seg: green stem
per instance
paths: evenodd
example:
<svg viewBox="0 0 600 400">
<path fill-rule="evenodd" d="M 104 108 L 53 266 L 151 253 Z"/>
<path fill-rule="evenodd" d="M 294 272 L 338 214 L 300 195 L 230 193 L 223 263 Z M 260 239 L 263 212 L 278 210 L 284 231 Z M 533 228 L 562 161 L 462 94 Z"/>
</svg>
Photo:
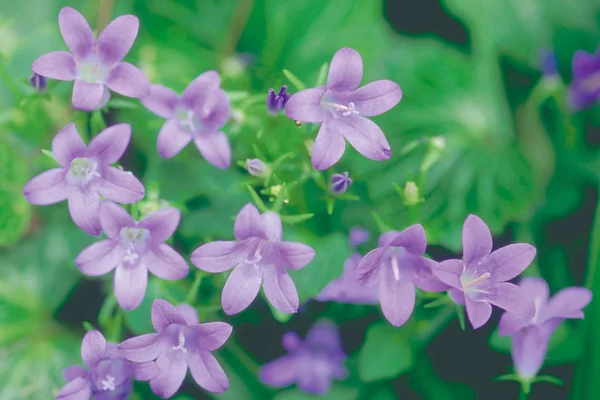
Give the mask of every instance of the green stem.
<svg viewBox="0 0 600 400">
<path fill-rule="evenodd" d="M 203 273 L 200 271 L 196 271 L 196 274 L 195 279 L 185 300 L 185 304 L 192 304 L 196 298 L 203 277 Z"/>
<path fill-rule="evenodd" d="M 92 112 L 88 112 L 87 115 L 86 125 L 88 136 L 88 140 L 90 140 L 91 141 L 93 137 L 92 124 Z"/>
</svg>

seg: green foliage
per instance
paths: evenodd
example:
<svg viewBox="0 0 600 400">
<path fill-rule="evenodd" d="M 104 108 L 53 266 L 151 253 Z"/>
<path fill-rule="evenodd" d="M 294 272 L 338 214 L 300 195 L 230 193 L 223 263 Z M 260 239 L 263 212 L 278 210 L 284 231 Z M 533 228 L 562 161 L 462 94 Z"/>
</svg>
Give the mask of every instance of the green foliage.
<svg viewBox="0 0 600 400">
<path fill-rule="evenodd" d="M 29 176 L 27 165 L 23 159 L 17 152 L 12 144 L 5 140 L 0 135 L 0 246 L 10 244 L 16 242 L 23 234 L 27 228 L 31 215 L 31 205 L 23 198 L 22 189 Z"/>
<path fill-rule="evenodd" d="M 359 375 L 363 381 L 368 382 L 383 379 L 390 379 L 408 371 L 414 363 L 412 350 L 408 339 L 402 331 L 388 324 L 374 324 L 368 328 L 365 342 L 361 350 L 359 361 Z"/>
</svg>

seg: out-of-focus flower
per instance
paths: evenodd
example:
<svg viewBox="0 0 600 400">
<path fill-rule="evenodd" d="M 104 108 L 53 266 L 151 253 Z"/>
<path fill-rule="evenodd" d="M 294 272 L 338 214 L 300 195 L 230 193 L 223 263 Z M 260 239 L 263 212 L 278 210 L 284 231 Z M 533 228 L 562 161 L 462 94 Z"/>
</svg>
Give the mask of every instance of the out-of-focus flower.
<svg viewBox="0 0 600 400">
<path fill-rule="evenodd" d="M 247 159 L 245 168 L 251 175 L 263 178 L 267 178 L 270 174 L 270 170 L 269 166 L 259 159 Z"/>
<path fill-rule="evenodd" d="M 103 107 L 111 97 L 108 89 L 128 97 L 141 98 L 150 94 L 150 84 L 145 75 L 134 65 L 121 61 L 130 50 L 138 33 L 139 23 L 137 17 L 130 15 L 121 16 L 112 21 L 100 34 L 97 39 L 83 16 L 73 8 L 65 7 L 60 10 L 58 20 L 61 33 L 70 52 L 58 51 L 45 54 L 34 61 L 32 68 L 34 72 L 49 78 L 65 81 L 75 81 L 73 90 L 72 103 L 74 108 L 89 111 Z"/>
<path fill-rule="evenodd" d="M 574 109 L 582 109 L 590 107 L 600 99 L 600 50 L 595 54 L 588 53 L 584 51 L 577 51 L 573 57 L 572 66 L 572 81 L 570 87 L 570 103 Z"/>
<path fill-rule="evenodd" d="M 191 259 L 195 266 L 204 271 L 215 273 L 226 271 L 235 266 L 228 278 L 222 291 L 222 306 L 225 314 L 236 314 L 248 307 L 256 297 L 262 284 L 265 295 L 272 305 L 279 310 L 286 313 L 294 313 L 298 310 L 299 300 L 295 285 L 287 271 L 287 267 L 296 270 L 304 267 L 313 259 L 315 252 L 310 246 L 295 242 L 282 242 L 282 232 L 281 219 L 276 213 L 268 211 L 261 215 L 254 205 L 248 204 L 237 214 L 233 231 L 237 241 L 216 241 L 202 245 L 192 253 Z"/>
<path fill-rule="evenodd" d="M 340 277 L 330 282 L 321 292 L 316 299 L 322 301 L 334 301 L 343 303 L 360 304 L 377 304 L 379 300 L 379 286 L 367 286 L 361 283 L 357 277 L 358 266 L 362 256 L 356 252 L 344 262 L 344 271 Z"/>
<path fill-rule="evenodd" d="M 81 348 L 82 359 L 87 369 L 78 365 L 71 366 L 63 371 L 63 377 L 67 383 L 60 391 L 57 396 L 57 400 L 89 400 L 90 398 L 100 400 L 124 400 L 128 398 L 132 390 L 132 379 L 146 381 L 159 374 L 159 369 L 153 361 L 141 363 L 130 363 L 121 355 L 116 344 L 107 342 L 101 333 L 95 330 L 87 333 L 84 337 Z"/>
<path fill-rule="evenodd" d="M 304 90 L 293 95 L 286 105 L 286 115 L 296 121 L 321 124 L 312 152 L 311 157 L 313 167 L 319 170 L 327 169 L 339 161 L 345 150 L 345 140 L 349 141 L 352 146 L 365 157 L 375 160 L 388 160 L 391 156 L 390 147 L 384 134 L 377 125 L 365 117 L 375 116 L 383 113 L 394 107 L 401 100 L 402 92 L 397 83 L 387 80 L 378 80 L 357 89 L 362 78 L 363 68 L 361 56 L 356 50 L 349 48 L 342 48 L 335 53 L 330 66 L 326 86 Z"/>
<path fill-rule="evenodd" d="M 293 332 L 286 333 L 283 338 L 283 345 L 288 354 L 265 365 L 259 371 L 260 380 L 268 385 L 276 387 L 284 387 L 296 383 L 300 390 L 311 393 L 324 394 L 328 392 L 333 379 L 344 380 L 348 374 L 344 364 L 347 357 L 342 349 L 337 328 L 332 322 L 322 320 L 317 322 L 310 330 L 304 342 Z"/>
<path fill-rule="evenodd" d="M 331 177 L 330 188 L 333 193 L 340 194 L 344 193 L 352 183 L 352 179 L 349 176 L 348 172 L 344 172 L 343 174 L 335 174 Z"/>
<path fill-rule="evenodd" d="M 29 81 L 30 84 L 36 91 L 41 92 L 45 91 L 47 87 L 47 80 L 45 77 L 34 72 L 30 78 Z"/>
<path fill-rule="evenodd" d="M 436 263 L 429 259 L 422 257 L 426 250 L 427 242 L 425 231 L 421 225 L 413 225 L 401 232 L 393 231 L 382 234 L 379 239 L 378 248 L 369 252 L 359 263 L 357 274 L 359 280 L 363 285 L 372 286 L 379 283 L 379 300 L 384 315 L 393 326 L 401 326 L 408 320 L 414 308 L 416 292 L 415 286 L 422 290 L 434 292 L 439 292 L 447 290 L 448 286 L 440 282 L 432 273 L 432 268 Z"/>
<path fill-rule="evenodd" d="M 357 227 L 352 227 L 349 234 L 349 242 L 351 247 L 355 247 L 366 242 L 370 239 L 370 234 L 367 230 Z"/>
<path fill-rule="evenodd" d="M 548 344 L 551 336 L 560 323 L 566 319 L 582 319 L 584 315 L 582 309 L 592 300 L 592 294 L 590 290 L 580 287 L 574 287 L 566 288 L 556 293 L 553 297 L 549 299 L 549 289 L 545 280 L 541 278 L 526 277 L 521 280 L 519 286 L 533 302 L 535 306 L 535 314 L 532 318 L 509 312 L 505 312 L 500 319 L 499 332 L 502 336 L 512 335 L 512 348 L 511 352 L 516 372 L 523 380 L 532 380 L 537 374 L 541 368 L 546 355 Z"/>
<path fill-rule="evenodd" d="M 68 200 L 69 212 L 75 224 L 91 235 L 99 235 L 101 230 L 99 219 L 100 196 L 113 201 L 126 204 L 137 202 L 144 197 L 144 188 L 141 182 L 130 173 L 111 166 L 121 158 L 129 143 L 131 136 L 131 128 L 129 124 L 117 124 L 106 129 L 93 138 L 87 148 L 78 133 L 74 124 L 71 123 L 58 132 L 51 143 L 54 157 L 61 167 L 48 170 L 30 180 L 24 187 L 24 196 L 31 204 L 46 205 Z"/>
<path fill-rule="evenodd" d="M 541 62 L 541 69 L 543 74 L 547 77 L 556 77 L 558 74 L 557 61 L 555 53 L 550 50 L 546 49 L 541 52 L 540 60 Z"/>
<path fill-rule="evenodd" d="M 494 305 L 507 311 L 531 318 L 535 312 L 534 302 L 527 296 L 526 292 L 514 284 L 507 282 L 520 274 L 535 259 L 536 249 L 532 245 L 521 243 L 513 244 L 503 247 L 492 252 L 493 241 L 491 233 L 485 222 L 475 215 L 469 215 L 465 221 L 462 232 L 463 254 L 463 260 L 453 259 L 443 261 L 434 268 L 435 275 L 442 281 L 451 286 L 449 293 L 453 301 L 458 304 L 465 305 L 469 319 L 474 329 L 481 327 L 489 320 Z"/>
<path fill-rule="evenodd" d="M 101 226 L 108 239 L 92 244 L 81 252 L 75 259 L 75 263 L 84 274 L 90 276 L 98 276 L 106 274 L 115 269 L 114 284 L 115 296 L 120 306 L 127 311 L 137 308 L 141 304 L 146 291 L 149 271 L 161 279 L 170 280 L 176 280 L 184 278 L 189 273 L 189 267 L 184 258 L 171 247 L 164 243 L 176 230 L 180 220 L 180 211 L 175 208 L 167 208 L 154 212 L 137 223 L 120 205 L 105 201 L 101 206 L 99 216 Z"/>
<path fill-rule="evenodd" d="M 157 143 L 157 151 L 164 158 L 170 158 L 178 154 L 189 142 L 193 140 L 201 154 L 208 162 L 218 168 L 224 169 L 229 167 L 231 159 L 231 150 L 227 136 L 220 130 L 229 119 L 230 109 L 230 103 L 226 94 L 220 87 L 220 77 L 217 71 L 206 71 L 191 82 L 180 96 L 172 90 L 162 85 L 151 85 L 151 94 L 142 100 L 142 104 L 153 113 L 167 120 L 159 132 Z"/>
<path fill-rule="evenodd" d="M 151 320 L 156 333 L 142 335 L 127 340 L 119 345 L 119 350 L 124 357 L 133 362 L 147 362 L 155 360 L 160 372 L 150 379 L 150 387 L 155 394 L 165 399 L 169 398 L 175 394 L 182 384 L 189 368 L 193 378 L 201 387 L 210 392 L 221 393 L 228 389 L 229 383 L 226 375 L 216 359 L 211 353 L 219 348 L 227 341 L 232 331 L 231 325 L 223 322 L 214 322 L 199 324 L 197 313 L 193 307 L 183 304 L 175 307 L 163 299 L 156 299 L 152 305 Z"/>
<path fill-rule="evenodd" d="M 277 114 L 283 110 L 284 110 L 286 105 L 288 101 L 292 94 L 286 92 L 288 87 L 284 84 L 276 95 L 275 91 L 270 87 L 266 102 L 268 111 L 273 114 Z"/>
</svg>

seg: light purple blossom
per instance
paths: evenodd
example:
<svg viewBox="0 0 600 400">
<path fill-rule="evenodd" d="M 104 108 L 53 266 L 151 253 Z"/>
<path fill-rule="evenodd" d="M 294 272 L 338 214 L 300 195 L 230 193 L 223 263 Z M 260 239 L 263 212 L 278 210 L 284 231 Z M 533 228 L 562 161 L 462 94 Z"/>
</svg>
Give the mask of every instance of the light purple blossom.
<svg viewBox="0 0 600 400">
<path fill-rule="evenodd" d="M 280 216 L 273 212 L 266 212 L 261 215 L 255 206 L 249 203 L 241 209 L 235 220 L 234 233 L 237 241 L 216 241 L 202 245 L 192 253 L 192 261 L 197 268 L 208 272 L 217 273 L 229 270 L 235 266 L 228 278 L 222 291 L 222 306 L 225 314 L 236 314 L 248 307 L 256 297 L 262 284 L 266 297 L 274 307 L 285 313 L 294 313 L 298 310 L 299 300 L 295 285 L 287 271 L 287 267 L 296 270 L 304 267 L 313 259 L 315 252 L 310 246 L 295 242 L 282 242 L 282 229 Z"/>
<path fill-rule="evenodd" d="M 352 304 L 377 304 L 379 300 L 379 287 L 375 285 L 373 286 L 367 286 L 361 283 L 357 277 L 358 265 L 362 258 L 361 254 L 355 253 L 344 262 L 344 271 L 340 277 L 328 283 L 318 296 L 316 300 L 323 301 L 333 301 Z"/>
<path fill-rule="evenodd" d="M 51 143 L 54 157 L 61 167 L 48 170 L 30 180 L 24 187 L 24 196 L 30 203 L 38 205 L 48 205 L 68 200 L 69 212 L 75 224 L 91 235 L 99 235 L 101 230 L 98 217 L 100 202 L 100 196 L 113 201 L 126 204 L 137 202 L 144 197 L 144 188 L 141 182 L 130 173 L 111 166 L 121 158 L 129 143 L 131 136 L 131 128 L 129 124 L 117 124 L 106 129 L 93 138 L 87 148 L 78 133 L 74 124 L 71 123 L 58 132 Z"/>
<path fill-rule="evenodd" d="M 582 109 L 590 107 L 600 99 L 600 48 L 595 54 L 589 53 L 585 51 L 577 51 L 574 55 L 572 63 L 572 81 L 570 87 L 570 103 L 574 109 Z"/>
<path fill-rule="evenodd" d="M 299 389 L 306 392 L 321 394 L 325 394 L 329 391 L 332 380 L 336 379 L 340 380 L 347 379 L 348 373 L 343 364 L 347 358 L 342 349 L 339 334 L 335 325 L 329 321 L 321 320 L 314 324 L 303 343 L 295 333 L 289 332 L 283 336 L 283 345 L 288 354 L 265 365 L 259 370 L 259 377 L 262 382 L 275 387 L 285 387 L 296 383 Z"/>
<path fill-rule="evenodd" d="M 511 352 L 516 372 L 520 377 L 526 380 L 532 380 L 542 367 L 546 354 L 549 341 L 552 334 L 561 322 L 567 319 L 583 319 L 584 315 L 582 310 L 592 299 L 591 291 L 582 287 L 571 287 L 561 290 L 549 299 L 549 289 L 545 280 L 541 278 L 527 277 L 521 280 L 519 286 L 533 302 L 535 306 L 535 315 L 531 317 L 526 317 L 510 312 L 505 312 L 500 319 L 499 332 L 502 336 L 512 335 L 512 348 Z"/>
<path fill-rule="evenodd" d="M 246 169 L 250 175 L 259 177 L 263 178 L 267 178 L 270 174 L 270 170 L 269 166 L 259 159 L 255 158 L 256 159 L 246 159 Z"/>
<path fill-rule="evenodd" d="M 83 339 L 81 349 L 82 359 L 87 368 L 75 365 L 63 370 L 63 377 L 67 383 L 60 391 L 57 396 L 57 400 L 106 400 L 127 400 L 132 390 L 132 379 L 147 381 L 158 374 L 159 370 L 155 362 L 130 363 L 121 355 L 116 344 L 107 342 L 101 333 L 95 330 L 87 333 Z"/>
<path fill-rule="evenodd" d="M 312 166 L 319 170 L 327 169 L 339 161 L 344 153 L 346 139 L 361 155 L 374 160 L 388 160 L 391 156 L 391 150 L 383 132 L 375 123 L 366 118 L 384 113 L 395 106 L 401 100 L 402 92 L 397 83 L 387 80 L 379 80 L 358 88 L 362 78 L 363 68 L 361 56 L 355 49 L 343 48 L 336 52 L 331 62 L 326 86 L 303 90 L 293 95 L 286 105 L 286 113 L 289 118 L 298 121 L 321 124 L 312 151 Z"/>
<path fill-rule="evenodd" d="M 32 68 L 34 72 L 49 78 L 65 81 L 75 81 L 73 90 L 72 103 L 74 108 L 89 111 L 103 107 L 108 101 L 110 97 L 109 89 L 127 97 L 140 98 L 150 94 L 150 85 L 145 75 L 134 65 L 121 61 L 130 50 L 138 33 L 139 23 L 138 19 L 132 15 L 121 16 L 112 21 L 100 34 L 97 39 L 83 16 L 73 8 L 65 7 L 60 10 L 58 20 L 61 33 L 70 52 L 58 51 L 45 54 L 34 61 Z"/>
<path fill-rule="evenodd" d="M 276 95 L 275 91 L 271 88 L 269 90 L 268 95 L 266 101 L 268 111 L 273 114 L 277 114 L 283 110 L 284 110 L 287 103 L 291 96 L 291 94 L 287 92 L 287 86 L 284 84 Z"/>
<path fill-rule="evenodd" d="M 503 247 L 492 252 L 493 245 L 491 232 L 485 223 L 478 217 L 470 214 L 465 221 L 462 232 L 463 254 L 463 260 L 453 259 L 440 262 L 434 270 L 435 275 L 442 281 L 451 286 L 449 293 L 453 301 L 458 304 L 465 305 L 469 319 L 474 329 L 481 327 L 488 321 L 491 315 L 493 305 L 508 311 L 527 317 L 534 317 L 535 307 L 532 300 L 517 285 L 507 282 L 520 274 L 535 258 L 536 250 L 532 245 L 520 243 L 514 244 Z"/>
<path fill-rule="evenodd" d="M 359 281 L 364 285 L 371 286 L 379 284 L 379 300 L 384 316 L 393 326 L 401 326 L 406 322 L 413 312 L 416 294 L 415 286 L 424 291 L 439 292 L 447 290 L 448 286 L 437 279 L 432 272 L 432 268 L 437 264 L 432 260 L 422 257 L 425 252 L 427 244 L 426 233 L 421 225 L 413 225 L 400 232 L 393 231 L 382 234 L 379 239 L 379 247 L 369 252 L 359 263 L 357 274 Z"/>
<path fill-rule="evenodd" d="M 90 276 L 98 276 L 106 274 L 115 269 L 114 282 L 115 296 L 120 306 L 127 311 L 137 308 L 143 300 L 146 291 L 149 271 L 157 277 L 167 280 L 176 280 L 184 278 L 190 272 L 186 260 L 172 248 L 164 242 L 173 235 L 180 221 L 180 211 L 175 208 L 164 208 L 152 213 L 138 223 L 119 205 L 109 202 L 105 202 L 100 207 L 99 218 L 102 229 L 108 239 L 92 244 L 81 252 L 75 259 L 75 263 L 83 274 Z"/>
<path fill-rule="evenodd" d="M 167 120 L 159 132 L 157 143 L 157 151 L 164 158 L 170 158 L 176 155 L 193 140 L 201 155 L 210 163 L 216 167 L 222 169 L 229 167 L 231 159 L 231 151 L 227 136 L 220 130 L 229 119 L 230 111 L 230 103 L 226 94 L 220 87 L 220 77 L 217 71 L 207 71 L 199 76 L 189 84 L 180 96 L 172 90 L 162 85 L 152 85 L 150 95 L 142 99 L 142 104 L 153 113 Z"/>
<path fill-rule="evenodd" d="M 125 358 L 134 362 L 147 362 L 155 360 L 160 372 L 150 380 L 150 386 L 153 392 L 164 399 L 169 398 L 175 394 L 182 384 L 189 368 L 194 380 L 207 391 L 219 393 L 226 391 L 229 385 L 227 377 L 216 359 L 211 353 L 221 347 L 231 335 L 232 329 L 231 325 L 221 322 L 199 323 L 197 314 L 194 308 L 185 304 L 175 307 L 163 299 L 157 299 L 153 302 L 151 317 L 153 326 L 157 333 L 147 334 L 129 339 L 119 345 L 119 349 Z"/>
<path fill-rule="evenodd" d="M 335 174 L 331 177 L 330 188 L 333 193 L 340 194 L 344 193 L 352 183 L 352 179 L 349 176 L 348 172 L 344 172 L 343 174 Z"/>
<path fill-rule="evenodd" d="M 351 247 L 355 247 L 366 242 L 370 239 L 370 233 L 366 230 L 359 227 L 352 227 L 349 234 L 349 242 Z"/>
</svg>

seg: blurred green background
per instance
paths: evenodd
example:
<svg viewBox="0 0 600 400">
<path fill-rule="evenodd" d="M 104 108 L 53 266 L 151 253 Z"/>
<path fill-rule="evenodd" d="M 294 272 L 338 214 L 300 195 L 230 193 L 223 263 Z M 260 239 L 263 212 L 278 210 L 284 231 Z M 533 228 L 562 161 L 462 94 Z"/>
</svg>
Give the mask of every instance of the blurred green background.
<svg viewBox="0 0 600 400">
<path fill-rule="evenodd" d="M 423 309 L 421 298 L 409 323 L 397 330 L 384 321 L 377 308 L 308 301 L 341 272 L 344 259 L 351 254 L 346 235 L 353 225 L 370 230 L 373 240 L 359 248 L 363 254 L 373 248 L 380 231 L 420 222 L 426 227 L 432 259 L 440 260 L 458 253 L 463 218 L 475 212 L 490 225 L 498 246 L 514 241 L 531 242 L 538 248 L 538 258 L 525 273 L 546 277 L 553 292 L 567 286 L 586 284 L 599 294 L 600 277 L 594 275 L 600 241 L 600 222 L 595 223 L 600 173 L 600 106 L 574 113 L 566 102 L 574 51 L 595 51 L 599 37 L 600 0 L 299 0 L 20 0 L 0 3 L 0 400 L 48 399 L 62 386 L 61 369 L 80 362 L 79 343 L 90 323 L 116 342 L 129 335 L 150 332 L 150 303 L 155 296 L 182 303 L 198 277 L 201 287 L 193 299 L 202 320 L 226 320 L 234 325 L 234 336 L 218 354 L 232 382 L 229 392 L 212 398 L 232 400 L 302 400 L 316 398 L 289 388 L 277 391 L 262 385 L 256 378 L 257 367 L 283 354 L 280 336 L 291 329 L 303 335 L 318 316 L 327 316 L 339 324 L 351 374 L 346 382 L 337 382 L 325 400 L 457 399 L 518 399 L 518 384 L 492 380 L 512 370 L 507 344 L 494 333 L 499 313 L 483 329 L 461 331 L 453 308 Z M 111 277 L 84 279 L 73 263 L 74 256 L 95 240 L 73 226 L 65 204 L 33 208 L 21 196 L 26 180 L 55 164 L 42 153 L 57 131 L 73 120 L 84 137 L 118 121 L 133 124 L 133 139 L 122 165 L 143 180 L 147 190 L 146 207 L 169 202 L 185 213 L 172 243 L 186 256 L 204 241 L 232 238 L 233 217 L 244 203 L 252 200 L 247 184 L 268 204 L 274 189 L 247 174 L 236 162 L 258 156 L 271 163 L 287 152 L 295 155 L 279 164 L 277 184 L 284 184 L 284 237 L 310 243 L 318 252 L 310 267 L 292 273 L 305 307 L 292 318 L 273 313 L 262 299 L 236 317 L 226 317 L 218 310 L 224 276 L 199 276 L 194 268 L 188 279 L 177 282 L 151 280 L 144 304 L 132 313 L 115 308 Z M 126 60 L 138 65 L 152 81 L 180 91 L 196 76 L 209 69 L 218 70 L 232 102 L 232 117 L 225 130 L 232 145 L 233 161 L 229 170 L 220 171 L 205 162 L 191 145 L 174 159 L 164 160 L 156 154 L 156 138 L 163 121 L 142 107 L 137 100 L 115 98 L 106 110 L 91 115 L 71 109 L 71 83 L 52 83 L 48 92 L 39 94 L 27 85 L 33 60 L 47 52 L 66 49 L 57 25 L 58 11 L 67 4 L 83 12 L 93 29 L 100 29 L 116 16 L 131 13 L 140 18 L 140 34 Z M 323 174 L 310 169 L 304 142 L 314 137 L 316 126 L 298 127 L 284 116 L 268 116 L 264 103 L 268 88 L 287 84 L 292 93 L 299 91 L 281 72 L 287 68 L 308 86 L 314 86 L 321 68 L 340 47 L 355 47 L 364 58 L 364 82 L 387 78 L 399 83 L 405 95 L 399 106 L 374 119 L 388 136 L 394 156 L 387 162 L 368 161 L 349 147 L 341 163 Z M 531 399 L 600 399 L 600 337 L 600 305 L 596 298 L 586 311 L 586 321 L 566 324 L 555 333 L 544 372 L 561 378 L 565 385 L 535 384 Z M 333 200 L 322 186 L 332 173 L 348 170 L 354 181 L 351 199 L 337 201 L 330 216 L 326 205 Z M 417 182 L 423 202 L 415 206 L 406 206 L 400 190 L 408 180 Z M 543 76 L 540 61 L 544 49 L 556 54 L 559 76 Z M 191 382 L 186 382 L 177 400 L 210 398 Z M 136 385 L 135 399 L 154 399 L 146 384 Z"/>
</svg>

